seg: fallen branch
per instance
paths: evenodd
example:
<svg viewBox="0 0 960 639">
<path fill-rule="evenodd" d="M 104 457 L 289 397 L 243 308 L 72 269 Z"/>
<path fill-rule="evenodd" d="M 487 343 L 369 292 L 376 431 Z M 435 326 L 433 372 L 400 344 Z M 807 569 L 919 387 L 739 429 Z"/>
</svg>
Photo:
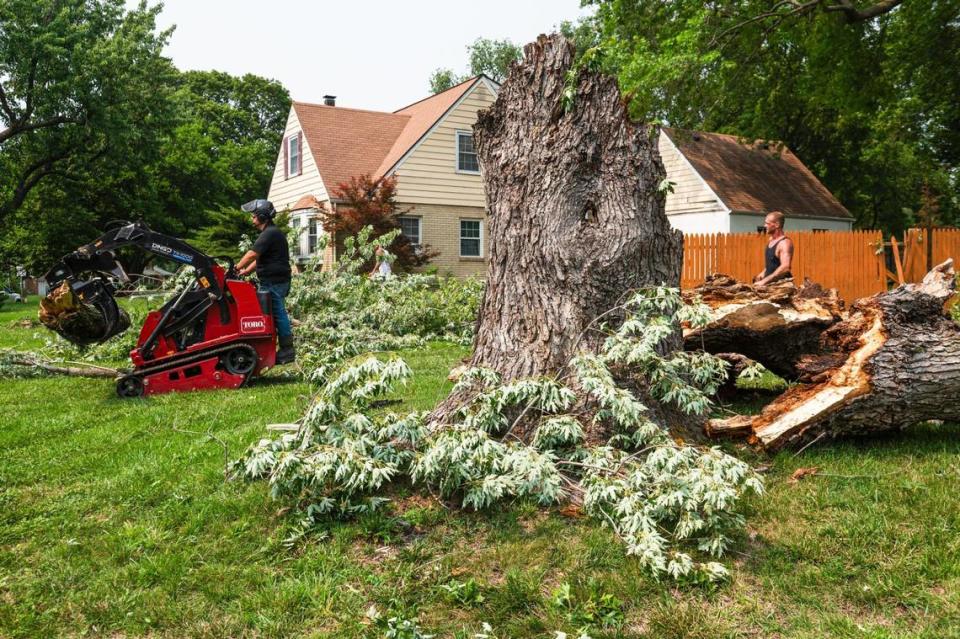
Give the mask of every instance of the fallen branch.
<svg viewBox="0 0 960 639">
<path fill-rule="evenodd" d="M 823 332 L 819 354 L 805 357 L 796 364 L 801 384 L 793 387 L 765 408 L 760 415 L 710 421 L 706 431 L 712 435 L 736 433 L 749 434 L 754 442 L 771 451 L 787 447 L 797 447 L 818 438 L 871 433 L 903 428 L 932 419 L 960 421 L 960 404 L 955 400 L 960 394 L 960 327 L 943 314 L 944 303 L 954 292 L 955 283 L 952 260 L 948 260 L 928 273 L 921 284 L 908 284 L 891 291 L 860 300 L 853 307 L 848 318 Z"/>
<path fill-rule="evenodd" d="M 95 365 L 76 362 L 58 362 L 44 359 L 33 353 L 10 351 L 4 351 L 0 356 L 0 365 L 20 366 L 35 369 L 39 369 L 52 374 L 97 378 L 109 378 L 114 379 L 120 375 L 120 371 L 116 369 Z"/>
</svg>

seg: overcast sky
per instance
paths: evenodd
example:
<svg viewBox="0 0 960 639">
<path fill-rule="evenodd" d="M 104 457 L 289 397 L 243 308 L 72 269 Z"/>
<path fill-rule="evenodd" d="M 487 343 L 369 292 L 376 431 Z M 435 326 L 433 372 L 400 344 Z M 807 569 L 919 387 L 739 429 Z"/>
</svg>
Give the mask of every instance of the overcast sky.
<svg viewBox="0 0 960 639">
<path fill-rule="evenodd" d="M 166 0 L 159 22 L 161 28 L 177 25 L 166 52 L 180 70 L 221 70 L 236 75 L 251 73 L 280 81 L 297 101 L 320 102 L 325 94 L 337 95 L 337 106 L 392 111 L 429 95 L 429 76 L 437 67 L 446 67 L 463 74 L 467 69 L 467 46 L 477 38 L 508 39 L 522 45 L 551 30 L 563 20 L 574 20 L 590 11 L 580 9 L 578 0 L 486 0 L 467 2 L 456 0 L 314 0 Z M 128 6 L 135 6 L 138 0 L 128 0 Z"/>
</svg>

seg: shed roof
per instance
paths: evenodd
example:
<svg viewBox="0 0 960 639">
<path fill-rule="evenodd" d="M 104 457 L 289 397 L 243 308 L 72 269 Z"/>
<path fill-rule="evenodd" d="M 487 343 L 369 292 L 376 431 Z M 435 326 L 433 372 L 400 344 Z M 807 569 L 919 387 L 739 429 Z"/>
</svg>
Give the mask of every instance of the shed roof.
<svg viewBox="0 0 960 639">
<path fill-rule="evenodd" d="M 848 220 L 853 218 L 848 211 L 788 147 L 777 141 L 746 141 L 735 136 L 716 133 L 694 132 L 664 127 L 663 131 L 721 200 L 731 211 L 764 214 L 778 209 L 788 217 L 826 217 Z"/>
</svg>

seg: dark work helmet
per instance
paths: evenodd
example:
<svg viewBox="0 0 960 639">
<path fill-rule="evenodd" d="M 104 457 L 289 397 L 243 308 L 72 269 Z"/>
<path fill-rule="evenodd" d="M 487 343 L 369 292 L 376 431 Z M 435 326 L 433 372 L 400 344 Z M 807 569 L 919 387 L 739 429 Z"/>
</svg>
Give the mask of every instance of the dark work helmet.
<svg viewBox="0 0 960 639">
<path fill-rule="evenodd" d="M 263 222 L 271 220 L 275 217 L 276 211 L 272 203 L 265 199 L 257 199 L 246 203 L 241 206 L 241 210 L 252 215 L 256 216 L 259 220 Z"/>
</svg>

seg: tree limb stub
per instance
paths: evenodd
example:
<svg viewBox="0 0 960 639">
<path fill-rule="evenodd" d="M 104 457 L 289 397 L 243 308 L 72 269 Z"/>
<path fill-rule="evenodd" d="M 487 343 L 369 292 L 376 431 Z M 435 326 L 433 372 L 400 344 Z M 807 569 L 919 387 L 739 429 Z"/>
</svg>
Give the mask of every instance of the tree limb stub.
<svg viewBox="0 0 960 639">
<path fill-rule="evenodd" d="M 746 419 L 755 442 L 770 451 L 797 446 L 816 438 L 869 433 L 902 428 L 931 419 L 960 420 L 960 344 L 960 326 L 943 315 L 943 304 L 954 293 L 955 281 L 952 259 L 932 269 L 920 284 L 908 284 L 891 291 L 860 300 L 852 307 L 849 317 L 826 330 L 821 341 L 822 354 L 807 356 L 801 363 L 801 381 L 814 382 L 794 387 L 766 407 L 760 415 L 750 418 L 739 416 L 725 420 L 710 420 L 707 429 L 710 435 L 744 432 Z"/>
</svg>

